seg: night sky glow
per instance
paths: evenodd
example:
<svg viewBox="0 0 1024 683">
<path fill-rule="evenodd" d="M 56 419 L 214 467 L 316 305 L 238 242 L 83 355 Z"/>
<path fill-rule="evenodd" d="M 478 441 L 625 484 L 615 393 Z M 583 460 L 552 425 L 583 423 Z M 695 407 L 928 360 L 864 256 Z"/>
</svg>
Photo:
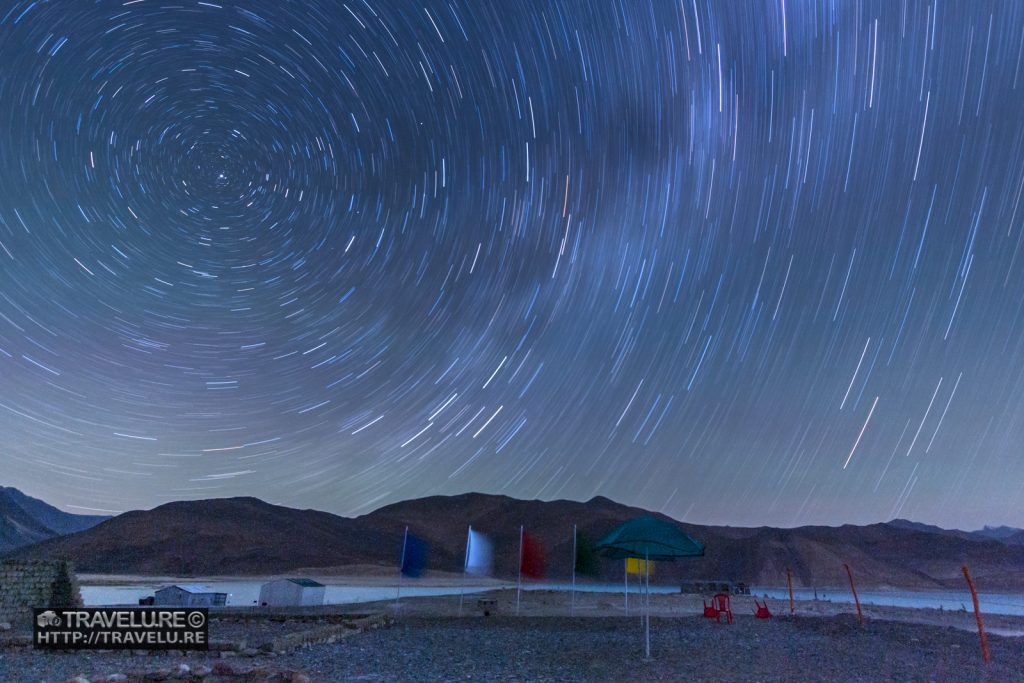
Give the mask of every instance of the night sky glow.
<svg viewBox="0 0 1024 683">
<path fill-rule="evenodd" d="M 6 0 L 0 17 L 0 481 L 74 511 L 145 508 L 176 499 L 255 495 L 271 502 L 355 515 L 399 499 L 472 490 L 546 499 L 606 496 L 696 522 L 782 525 L 876 521 L 900 516 L 957 527 L 1024 522 L 1024 3 L 971 0 L 851 2 L 407 0 Z"/>
</svg>

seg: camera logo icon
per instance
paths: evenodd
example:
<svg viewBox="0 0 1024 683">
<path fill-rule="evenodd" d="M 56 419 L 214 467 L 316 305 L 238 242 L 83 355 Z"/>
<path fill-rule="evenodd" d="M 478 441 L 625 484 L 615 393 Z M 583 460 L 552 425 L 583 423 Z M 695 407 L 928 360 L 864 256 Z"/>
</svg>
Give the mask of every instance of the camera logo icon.
<svg viewBox="0 0 1024 683">
<path fill-rule="evenodd" d="M 56 627 L 61 625 L 61 619 L 53 610 L 48 610 L 41 613 L 37 616 L 37 624 L 39 628 L 52 627 Z"/>
</svg>

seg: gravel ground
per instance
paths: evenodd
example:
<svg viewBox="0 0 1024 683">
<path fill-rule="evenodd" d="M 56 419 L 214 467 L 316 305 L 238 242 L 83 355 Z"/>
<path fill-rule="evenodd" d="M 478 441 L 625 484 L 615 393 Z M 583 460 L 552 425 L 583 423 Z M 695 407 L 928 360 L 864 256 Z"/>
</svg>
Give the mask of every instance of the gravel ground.
<svg viewBox="0 0 1024 683">
<path fill-rule="evenodd" d="M 767 622 L 738 614 L 732 626 L 693 616 L 651 618 L 651 660 L 644 661 L 639 617 L 545 617 L 483 616 L 451 617 L 399 616 L 393 627 L 354 634 L 337 643 L 310 646 L 276 657 L 261 656 L 226 660 L 239 670 L 259 665 L 271 670 L 302 671 L 313 681 L 784 681 L 1024 681 L 1024 638 L 990 637 L 992 663 L 982 664 L 977 635 L 949 627 L 871 620 L 861 628 L 853 616 L 777 618 Z M 23 648 L 0 649 L 0 681 L 14 683 L 44 681 L 60 683 L 79 673 L 90 675 L 169 668 L 185 662 L 192 668 L 219 662 L 204 654 L 139 656 L 113 653 L 43 653 Z M 204 680 L 244 680 L 209 676 Z"/>
<path fill-rule="evenodd" d="M 683 681 L 1024 681 L 1024 650 L 1019 639 L 990 638 L 993 660 L 988 666 L 982 664 L 976 635 L 953 629 L 888 622 L 871 622 L 861 629 L 854 618 L 846 615 L 826 618 L 777 619 L 767 622 L 740 615 L 731 626 L 696 617 L 651 620 L 652 660 L 644 661 L 639 619 L 611 618 L 587 619 L 494 617 L 487 619 L 409 619 L 386 630 L 364 634 L 318 652 L 314 649 L 297 656 L 313 680 L 412 681 L 463 680 L 510 681 Z"/>
</svg>

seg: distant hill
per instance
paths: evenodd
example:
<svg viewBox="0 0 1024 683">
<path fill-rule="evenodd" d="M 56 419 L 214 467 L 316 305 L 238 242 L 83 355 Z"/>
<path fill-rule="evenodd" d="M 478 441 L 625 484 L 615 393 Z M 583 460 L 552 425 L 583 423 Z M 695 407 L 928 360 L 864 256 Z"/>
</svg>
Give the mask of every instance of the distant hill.
<svg viewBox="0 0 1024 683">
<path fill-rule="evenodd" d="M 265 575 L 305 569 L 337 568 L 341 571 L 396 571 L 405 526 L 429 542 L 428 568 L 456 572 L 461 571 L 468 524 L 492 537 L 496 549 L 495 568 L 497 576 L 514 577 L 518 553 L 519 525 L 523 525 L 547 548 L 549 580 L 568 579 L 572 557 L 572 526 L 593 542 L 627 519 L 647 512 L 599 497 L 583 502 L 561 500 L 546 502 L 472 493 L 455 496 L 437 496 L 395 503 L 353 520 L 314 510 L 298 510 L 269 504 L 251 497 L 168 503 L 148 511 L 128 512 L 80 533 L 43 542 L 15 553 L 19 557 L 72 557 L 81 572 L 198 576 L 221 575 Z M 790 567 L 797 586 L 842 586 L 847 582 L 843 563 L 849 563 L 860 586 L 920 588 L 962 587 L 961 565 L 968 564 L 979 585 L 989 590 L 1024 588 L 1024 546 L 959 532 L 913 528 L 897 521 L 885 524 L 834 527 L 810 526 L 791 529 L 718 527 L 679 524 L 680 528 L 707 545 L 706 556 L 657 565 L 658 582 L 695 579 L 733 580 L 762 585 L 783 585 Z M 622 562 L 602 561 L 604 580 L 622 581 Z"/>
<path fill-rule="evenodd" d="M 1020 545 L 1024 546 L 1024 529 L 1012 534 L 1001 539 L 1003 543 L 1011 545 Z"/>
<path fill-rule="evenodd" d="M 103 516 L 78 515 L 66 513 L 40 500 L 27 496 L 17 489 L 8 487 L 0 487 L 0 554 L 51 538 L 85 530 L 107 519 Z"/>
<path fill-rule="evenodd" d="M 1019 544 L 1024 542 L 1024 536 L 1021 529 L 1007 526 L 1000 526 L 996 527 L 986 526 L 979 530 L 972 531 L 950 530 L 944 529 L 937 526 L 900 519 L 895 519 L 888 523 L 892 526 L 907 529 L 942 534 L 968 539 L 983 540 L 987 539 Z"/>
<path fill-rule="evenodd" d="M 970 533 L 977 537 L 988 538 L 1003 541 L 1009 543 L 1024 544 L 1024 530 L 1017 528 L 1006 526 L 992 527 L 986 526 L 982 529 Z"/>
<path fill-rule="evenodd" d="M 967 539 L 992 538 L 988 536 L 983 536 L 981 531 L 977 532 L 971 532 L 946 529 L 933 525 L 921 523 L 903 519 L 895 519 L 887 523 L 891 527 L 909 530 L 946 535 Z"/>
</svg>

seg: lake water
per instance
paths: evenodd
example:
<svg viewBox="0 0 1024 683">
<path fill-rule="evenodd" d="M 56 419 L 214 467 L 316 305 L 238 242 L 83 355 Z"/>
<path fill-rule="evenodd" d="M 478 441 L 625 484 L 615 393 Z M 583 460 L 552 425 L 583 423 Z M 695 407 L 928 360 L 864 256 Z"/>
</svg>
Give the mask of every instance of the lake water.
<svg viewBox="0 0 1024 683">
<path fill-rule="evenodd" d="M 99 586 L 81 586 L 81 592 L 84 604 L 88 606 L 121 605 L 138 605 L 138 599 L 153 595 L 155 590 L 167 584 L 147 584 Z M 337 586 L 327 584 L 325 592 L 325 604 L 350 604 L 392 599 L 396 598 L 396 586 Z M 208 587 L 214 592 L 228 593 L 227 606 L 253 606 L 257 604 L 260 588 L 264 581 L 204 581 L 199 584 Z M 402 597 L 423 596 L 458 595 L 461 589 L 457 587 L 417 586 L 406 582 L 401 589 Z M 497 586 L 468 586 L 464 589 L 467 594 L 492 590 Z"/>
<path fill-rule="evenodd" d="M 858 590 L 858 597 L 861 604 L 917 608 L 931 608 L 957 611 L 963 609 L 973 613 L 972 599 L 969 590 L 961 591 L 884 591 Z M 1008 593 L 989 593 L 979 592 L 979 606 L 982 614 L 1024 615 L 1024 595 Z M 855 601 L 850 590 L 833 589 L 818 589 L 817 594 L 818 599 L 851 604 Z M 771 598 L 788 601 L 788 590 L 784 588 L 774 588 L 753 586 L 751 590 L 752 594 L 759 596 L 767 594 Z M 794 598 L 801 600 L 812 600 L 815 596 L 813 589 L 794 589 Z"/>
<path fill-rule="evenodd" d="M 866 590 L 857 592 L 861 604 L 919 608 L 940 608 L 947 610 L 973 609 L 969 591 L 878 591 Z M 153 595 L 155 590 L 165 584 L 150 584 L 83 586 L 81 590 L 83 601 L 88 606 L 115 605 L 137 605 L 140 598 Z M 392 599 L 396 597 L 396 586 L 350 586 L 326 585 L 325 604 L 352 604 Z M 228 593 L 228 606 L 251 606 L 256 604 L 262 580 L 241 581 L 209 581 L 201 583 L 217 592 Z M 995 614 L 1024 615 L 1024 595 L 1008 593 L 979 593 L 980 607 L 983 613 Z M 458 586 L 437 586 L 419 585 L 414 581 L 406 581 L 401 588 L 401 596 L 429 596 L 458 595 L 462 589 Z M 818 589 L 817 599 L 845 603 L 853 603 L 852 592 L 836 589 Z M 576 591 L 622 593 L 622 584 L 581 584 L 576 585 Z M 753 586 L 750 591 L 757 596 L 767 595 L 777 600 L 788 600 L 788 592 L 785 588 Z M 523 587 L 527 590 L 569 590 L 569 583 L 531 583 Z M 794 588 L 794 597 L 801 600 L 812 600 L 815 596 L 814 590 Z M 465 593 L 477 593 L 495 589 L 503 586 L 491 584 L 486 586 L 466 585 Z M 651 585 L 651 592 L 666 594 L 679 592 L 677 587 Z M 637 585 L 630 585 L 630 592 L 636 592 Z M 503 587 L 514 587 L 513 582 Z"/>
</svg>

